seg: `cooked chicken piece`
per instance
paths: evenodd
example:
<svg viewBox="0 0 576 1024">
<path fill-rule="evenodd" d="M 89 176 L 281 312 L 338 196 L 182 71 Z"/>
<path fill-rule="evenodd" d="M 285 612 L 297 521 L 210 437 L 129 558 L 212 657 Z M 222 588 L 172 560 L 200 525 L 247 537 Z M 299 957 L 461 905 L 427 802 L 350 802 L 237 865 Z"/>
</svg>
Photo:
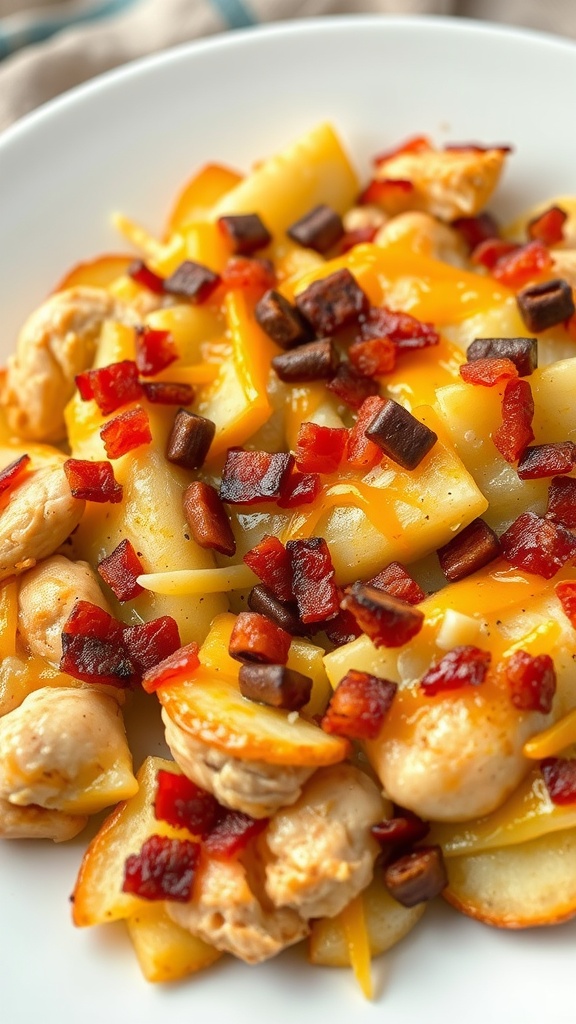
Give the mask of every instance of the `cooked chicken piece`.
<svg viewBox="0 0 576 1024">
<path fill-rule="evenodd" d="M 246 869 L 239 860 L 208 860 L 195 882 L 193 901 L 186 903 L 165 902 L 170 917 L 179 925 L 218 949 L 228 952 L 248 963 L 257 963 L 275 956 L 285 948 L 303 939 L 309 932 L 308 924 L 293 910 L 265 908 L 249 887 Z"/>
<path fill-rule="evenodd" d="M 5 800 L 0 799 L 0 838 L 9 839 L 50 839 L 56 842 L 62 842 L 73 838 L 81 832 L 88 820 L 87 816 L 74 815 L 66 814 L 60 811 L 50 810 L 33 805 L 22 807 L 15 806 Z"/>
<path fill-rule="evenodd" d="M 344 227 L 347 232 L 352 232 L 369 228 L 378 230 L 387 222 L 387 216 L 379 207 L 368 204 L 360 206 L 354 206 L 344 214 L 343 221 Z"/>
<path fill-rule="evenodd" d="M 53 555 L 23 575 L 19 590 L 18 621 L 20 635 L 32 654 L 44 658 L 53 665 L 59 666 L 62 654 L 61 636 L 64 625 L 77 601 L 87 601 L 105 610 L 110 611 L 99 585 L 97 575 L 86 562 L 73 562 L 61 555 Z"/>
<path fill-rule="evenodd" d="M 88 688 L 44 687 L 28 695 L 20 706 L 0 719 L 0 798 L 18 806 L 36 805 L 75 814 L 93 813 L 135 793 L 138 785 L 132 773 L 132 764 L 120 710 L 112 697 Z"/>
<path fill-rule="evenodd" d="M 276 907 L 292 907 L 304 918 L 333 917 L 369 884 L 372 878 L 374 861 L 380 849 L 370 830 L 385 815 L 385 804 L 375 784 L 360 770 L 349 764 L 341 764 L 318 770 L 304 788 L 301 797 L 292 807 L 280 810 L 274 815 L 263 836 L 267 849 L 265 854 L 266 892 Z"/>
<path fill-rule="evenodd" d="M 79 524 L 86 503 L 73 497 L 63 469 L 64 457 L 55 452 L 54 458 L 32 471 L 12 492 L 0 519 L 0 580 L 19 574 L 32 567 L 40 560 L 53 554 Z"/>
<path fill-rule="evenodd" d="M 506 152 L 502 149 L 477 150 L 471 148 L 456 150 L 440 150 L 426 149 L 419 152 L 402 152 L 379 164 L 375 177 L 380 180 L 394 179 L 412 182 L 414 189 L 404 193 L 394 192 L 391 197 L 389 210 L 383 200 L 382 205 L 386 212 L 393 214 L 406 210 L 420 210 L 446 221 L 477 215 L 485 206 L 497 185 L 504 165 Z"/>
<path fill-rule="evenodd" d="M 466 246 L 462 237 L 453 229 L 428 213 L 413 211 L 397 215 L 390 219 L 378 232 L 374 240 L 375 244 L 383 246 L 406 239 L 414 252 L 459 267 L 466 267 L 468 262 Z"/>
<path fill-rule="evenodd" d="M 297 766 L 271 765 L 261 761 L 240 759 L 218 750 L 190 736 L 177 726 L 163 709 L 162 716 L 165 727 L 166 741 L 174 758 L 185 775 L 202 788 L 213 794 L 220 803 L 232 809 L 239 810 L 256 818 L 270 817 L 278 808 L 294 803 L 300 796 L 304 782 L 312 775 L 314 768 Z"/>
</svg>

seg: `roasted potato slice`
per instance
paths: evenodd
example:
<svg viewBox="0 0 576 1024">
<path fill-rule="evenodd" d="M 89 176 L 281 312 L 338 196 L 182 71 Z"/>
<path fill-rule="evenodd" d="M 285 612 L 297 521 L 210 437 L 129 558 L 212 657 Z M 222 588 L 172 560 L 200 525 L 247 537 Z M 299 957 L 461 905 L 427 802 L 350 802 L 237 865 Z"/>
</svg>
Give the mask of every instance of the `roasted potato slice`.
<svg viewBox="0 0 576 1024">
<path fill-rule="evenodd" d="M 126 924 L 143 975 L 149 982 L 166 982 L 179 980 L 209 966 L 222 956 L 221 952 L 217 950 L 175 923 L 167 914 L 163 902 L 146 904 L 141 900 L 141 906 L 136 913 L 127 919 Z"/>
</svg>

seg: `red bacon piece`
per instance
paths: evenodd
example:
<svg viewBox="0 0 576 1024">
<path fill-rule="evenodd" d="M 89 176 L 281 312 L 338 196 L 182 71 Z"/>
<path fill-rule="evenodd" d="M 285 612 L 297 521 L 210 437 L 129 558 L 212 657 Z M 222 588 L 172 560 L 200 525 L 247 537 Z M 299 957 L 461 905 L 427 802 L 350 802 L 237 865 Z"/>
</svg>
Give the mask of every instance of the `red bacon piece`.
<svg viewBox="0 0 576 1024">
<path fill-rule="evenodd" d="M 527 231 L 530 238 L 539 240 L 547 246 L 555 245 L 561 242 L 564 236 L 564 225 L 567 219 L 567 213 L 561 208 L 553 204 L 539 215 L 531 219 L 527 225 Z"/>
<path fill-rule="evenodd" d="M 206 836 L 217 823 L 221 812 L 221 808 L 214 796 L 202 789 L 184 775 L 160 769 L 157 773 L 157 786 L 154 804 L 154 813 L 156 818 L 166 822 L 176 828 L 187 828 L 192 834 L 202 837 Z"/>
<path fill-rule="evenodd" d="M 317 473 L 302 473 L 293 468 L 283 482 L 281 490 L 281 496 L 277 501 L 279 508 L 294 508 L 313 503 L 319 495 L 322 487 L 320 477 Z"/>
<path fill-rule="evenodd" d="M 328 547 L 325 540 L 319 537 L 312 537 L 307 539 L 288 541 L 286 548 L 291 560 L 293 592 L 296 600 L 301 621 L 305 624 L 322 622 L 336 617 L 340 609 L 340 596 Z"/>
<path fill-rule="evenodd" d="M 108 415 L 125 405 L 138 400 L 142 394 L 142 388 L 138 379 L 138 370 L 135 362 L 131 360 L 125 360 L 97 369 L 86 371 L 76 376 L 75 381 L 83 401 L 94 399 L 103 415 Z"/>
<path fill-rule="evenodd" d="M 150 403 L 157 404 L 175 405 L 183 407 L 191 405 L 195 396 L 195 390 L 189 385 L 184 383 L 163 381 L 161 382 L 143 382 L 142 387 L 145 397 Z"/>
<path fill-rule="evenodd" d="M 154 692 L 161 686 L 182 678 L 187 679 L 191 677 L 200 664 L 198 656 L 198 643 L 192 642 L 187 645 L 180 647 L 173 653 L 165 657 L 158 663 L 143 674 L 142 681 L 143 689 L 148 693 Z"/>
<path fill-rule="evenodd" d="M 137 283 L 156 294 L 163 294 L 164 290 L 164 279 L 149 268 L 142 260 L 139 259 L 132 262 L 127 270 L 127 274 Z"/>
<path fill-rule="evenodd" d="M 569 528 L 576 528 L 576 478 L 559 476 L 553 478 L 549 487 L 546 517 Z"/>
<path fill-rule="evenodd" d="M 388 680 L 361 671 L 349 670 L 337 686 L 321 721 L 321 727 L 326 732 L 352 739 L 365 740 L 376 739 L 381 730 L 385 718 L 390 708 L 397 689 L 397 684 Z"/>
<path fill-rule="evenodd" d="M 349 362 L 342 362 L 338 367 L 335 375 L 326 385 L 327 389 L 339 400 L 353 409 L 359 409 L 366 398 L 378 392 L 378 384 L 374 379 L 358 373 Z"/>
<path fill-rule="evenodd" d="M 502 382 L 518 377 L 518 371 L 516 366 L 509 358 L 481 358 L 474 361 L 462 364 L 459 369 L 460 375 L 466 383 L 488 387 L 492 387 Z"/>
<path fill-rule="evenodd" d="M 144 572 L 142 564 L 132 544 L 128 539 L 123 539 L 110 555 L 101 560 L 98 566 L 98 573 L 104 581 L 110 588 L 118 600 L 122 602 L 133 599 L 143 592 L 143 588 L 137 583 L 137 577 Z"/>
<path fill-rule="evenodd" d="M 519 247 L 516 243 L 508 242 L 500 238 L 491 237 L 480 241 L 471 254 L 471 260 L 474 264 L 486 267 L 488 270 L 493 271 L 500 259 L 509 256 L 517 251 Z"/>
<path fill-rule="evenodd" d="M 519 650 L 506 660 L 503 669 L 506 681 L 509 687 L 512 704 L 520 710 L 526 710 L 537 711 L 547 715 L 551 710 L 556 687 L 556 675 L 552 658 L 546 654 L 534 656 L 523 650 Z"/>
<path fill-rule="evenodd" d="M 72 636 L 92 636 L 100 639 L 118 642 L 122 642 L 123 625 L 104 609 L 87 601 L 79 600 L 74 605 L 70 614 L 63 627 L 63 633 Z"/>
<path fill-rule="evenodd" d="M 540 240 L 534 240 L 506 255 L 502 255 L 498 260 L 492 271 L 494 278 L 508 287 L 516 289 L 521 288 L 529 282 L 547 272 L 552 268 L 552 258 L 546 246 Z"/>
<path fill-rule="evenodd" d="M 154 376 L 171 364 L 179 357 L 171 332 L 164 330 L 154 329 L 146 326 L 136 328 L 135 362 L 139 373 L 144 376 Z"/>
<path fill-rule="evenodd" d="M 351 345 L 348 351 L 348 356 L 351 364 L 359 374 L 369 377 L 383 376 L 394 369 L 396 358 L 396 348 L 393 342 L 388 338 L 383 337 L 364 340 L 358 339 Z"/>
<path fill-rule="evenodd" d="M 410 314 L 391 310 L 385 307 L 370 307 L 361 326 L 360 337 L 364 340 L 379 338 L 386 338 L 393 342 L 399 352 L 406 350 L 419 349 L 439 344 L 439 334 L 432 323 L 420 321 Z"/>
<path fill-rule="evenodd" d="M 234 858 L 244 851 L 250 842 L 260 834 L 266 827 L 268 823 L 268 818 L 255 819 L 242 812 L 234 810 L 227 810 L 203 841 L 203 850 L 212 858 L 226 860 Z"/>
<path fill-rule="evenodd" d="M 426 596 L 424 592 L 401 563 L 394 561 L 369 581 L 367 585 L 382 590 L 404 602 L 414 605 L 424 600 Z"/>
<path fill-rule="evenodd" d="M 107 422 L 100 430 L 100 435 L 103 441 L 107 457 L 114 460 L 141 446 L 152 442 L 152 434 L 150 428 L 148 415 L 142 407 L 137 406 L 132 409 L 125 411 Z"/>
<path fill-rule="evenodd" d="M 562 758 L 550 757 L 541 761 L 540 766 L 551 801 L 557 805 L 568 805 L 576 802 L 576 758 Z"/>
<path fill-rule="evenodd" d="M 413 182 L 407 179 L 391 179 L 387 178 L 379 179 L 373 178 L 360 194 L 357 201 L 359 205 L 371 204 L 381 206 L 386 209 L 402 206 L 406 199 L 414 193 L 415 189 Z"/>
<path fill-rule="evenodd" d="M 345 428 L 334 428 L 320 425 L 310 422 L 304 422 L 300 427 L 297 439 L 295 454 L 296 468 L 303 473 L 317 473 L 330 474 L 337 470 L 343 458 L 348 432 Z"/>
<path fill-rule="evenodd" d="M 558 474 L 567 474 L 573 470 L 576 459 L 576 445 L 570 441 L 566 441 L 532 446 L 525 449 L 518 463 L 517 471 L 520 479 L 537 479 Z"/>
<path fill-rule="evenodd" d="M 135 667 L 123 642 L 123 626 L 103 609 L 89 602 L 79 601 L 75 605 L 64 627 L 62 634 L 62 657 L 60 663 L 60 670 L 85 682 L 127 687 L 133 683 L 136 674 Z"/>
<path fill-rule="evenodd" d="M 258 544 L 244 555 L 243 560 L 261 581 L 273 594 L 279 601 L 286 602 L 293 600 L 292 581 L 292 568 L 290 556 L 284 546 L 279 539 L 271 535 L 266 535 Z"/>
<path fill-rule="evenodd" d="M 420 681 L 420 688 L 430 697 L 444 691 L 458 689 L 464 686 L 478 686 L 483 682 L 491 662 L 491 653 L 470 645 L 454 647 L 435 665 L 427 671 Z"/>
<path fill-rule="evenodd" d="M 123 640 L 131 659 L 142 675 L 157 665 L 182 647 L 177 623 L 171 616 L 165 615 L 149 621 L 124 628 L 123 635 Z"/>
<path fill-rule="evenodd" d="M 424 619 L 423 613 L 407 602 L 368 584 L 356 583 L 349 588 L 342 602 L 342 607 L 351 612 L 364 633 L 368 635 L 375 646 L 396 647 L 402 646 L 415 636 L 422 627 Z"/>
<path fill-rule="evenodd" d="M 337 250 L 339 255 L 343 255 L 355 247 L 355 246 L 372 242 L 378 231 L 378 226 L 374 225 L 367 225 L 367 226 L 355 229 L 345 232 L 340 241 Z"/>
<path fill-rule="evenodd" d="M 20 482 L 30 464 L 31 460 L 29 455 L 25 454 L 12 462 L 0 472 L 0 495 L 9 491 Z"/>
<path fill-rule="evenodd" d="M 169 900 L 179 902 L 187 902 L 191 898 L 195 874 L 200 852 L 200 844 L 187 840 L 171 839 L 165 836 L 151 835 L 143 844 L 138 854 L 133 854 L 126 859 L 122 891 L 147 900 Z"/>
<path fill-rule="evenodd" d="M 224 502 L 231 504 L 252 504 L 269 501 L 277 501 L 281 494 L 282 485 L 294 462 L 293 456 L 287 453 L 270 453 L 262 451 L 249 451 L 239 448 L 229 448 L 222 474 L 220 497 Z"/>
<path fill-rule="evenodd" d="M 560 524 L 556 524 L 531 512 L 524 512 L 516 519 L 500 538 L 502 553 L 505 559 L 515 567 L 547 579 L 552 578 L 565 563 L 576 557 L 576 537 Z"/>
<path fill-rule="evenodd" d="M 385 400 L 377 395 L 367 397 L 359 408 L 356 422 L 348 435 L 346 450 L 346 459 L 350 465 L 365 470 L 370 469 L 382 461 L 383 454 L 380 448 L 366 436 L 365 432 L 370 424 L 385 405 Z"/>
<path fill-rule="evenodd" d="M 230 638 L 228 651 L 231 657 L 243 662 L 250 662 L 285 665 L 287 661 L 291 640 L 290 634 L 278 626 L 265 616 L 255 612 L 240 612 L 236 619 Z"/>
<path fill-rule="evenodd" d="M 237 289 L 254 292 L 254 298 L 258 298 L 276 285 L 276 276 L 273 265 L 269 260 L 238 255 L 229 259 L 222 273 L 221 288 L 225 291 Z M 215 300 L 217 293 L 213 296 Z"/>
<path fill-rule="evenodd" d="M 512 463 L 518 460 L 526 448 L 534 438 L 532 427 L 532 422 L 534 414 L 534 404 L 530 384 L 524 379 L 510 379 L 506 385 L 502 402 L 502 423 L 492 435 L 492 439 L 499 452 L 508 462 Z"/>
<path fill-rule="evenodd" d="M 388 845 L 401 846 L 411 846 L 425 838 L 430 830 L 430 825 L 415 814 L 408 811 L 402 811 L 402 814 L 386 819 L 371 827 L 371 834 L 385 849 Z"/>
<path fill-rule="evenodd" d="M 459 218 L 452 222 L 452 227 L 456 229 L 462 236 L 467 245 L 470 253 L 482 242 L 492 239 L 498 238 L 500 234 L 498 224 L 491 214 L 485 212 L 475 217 L 465 217 Z"/>
<path fill-rule="evenodd" d="M 555 586 L 555 592 L 562 606 L 563 610 L 573 627 L 576 628 L 576 581 L 562 581 Z"/>
<path fill-rule="evenodd" d="M 67 459 L 63 466 L 72 495 L 76 498 L 99 503 L 118 503 L 122 500 L 123 488 L 115 479 L 112 464 L 106 461 L 92 461 L 72 459 Z"/>
</svg>

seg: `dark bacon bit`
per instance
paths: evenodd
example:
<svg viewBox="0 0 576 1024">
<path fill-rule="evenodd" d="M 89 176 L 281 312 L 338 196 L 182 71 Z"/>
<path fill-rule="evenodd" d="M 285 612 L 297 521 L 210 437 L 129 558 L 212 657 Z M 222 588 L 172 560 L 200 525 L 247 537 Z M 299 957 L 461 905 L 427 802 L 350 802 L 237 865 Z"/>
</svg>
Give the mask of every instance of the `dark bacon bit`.
<svg viewBox="0 0 576 1024">
<path fill-rule="evenodd" d="M 154 692 L 161 686 L 183 678 L 188 679 L 192 676 L 200 664 L 198 656 L 198 646 L 194 641 L 183 647 L 178 648 L 155 665 L 144 672 L 142 680 L 143 689 L 148 693 Z"/>
<path fill-rule="evenodd" d="M 197 303 L 202 303 L 208 299 L 220 282 L 220 276 L 212 271 L 208 267 L 190 260 L 186 260 L 164 281 L 164 291 L 168 294 Z"/>
<path fill-rule="evenodd" d="M 111 554 L 100 561 L 97 568 L 100 576 L 110 588 L 118 600 L 122 602 L 133 599 L 143 592 L 143 588 L 137 583 L 137 579 L 144 571 L 142 564 L 132 544 L 128 539 L 123 539 Z"/>
<path fill-rule="evenodd" d="M 563 239 L 564 235 L 563 229 L 567 218 L 567 213 L 561 208 L 554 204 L 539 215 L 530 220 L 527 225 L 527 232 L 530 238 L 541 240 L 545 245 L 550 246 L 560 243 Z"/>
<path fill-rule="evenodd" d="M 391 399 L 383 399 L 384 404 L 366 429 L 366 436 L 378 446 L 388 458 L 408 470 L 415 469 L 437 441 L 437 434 L 414 417 L 408 410 Z"/>
<path fill-rule="evenodd" d="M 195 395 L 195 391 L 190 385 L 177 382 L 166 382 L 142 382 L 142 387 L 146 399 L 153 404 L 160 404 L 186 406 L 192 405 Z"/>
<path fill-rule="evenodd" d="M 215 550 L 224 555 L 233 556 L 236 550 L 236 542 L 225 509 L 216 489 L 207 483 L 200 481 L 194 481 L 187 488 L 183 496 L 183 505 L 184 513 L 192 535 L 196 543 L 203 548 Z"/>
<path fill-rule="evenodd" d="M 279 508 L 294 508 L 313 503 L 319 495 L 322 487 L 320 477 L 317 473 L 302 473 L 293 468 L 283 482 L 281 490 L 281 496 L 277 501 Z"/>
<path fill-rule="evenodd" d="M 340 401 L 356 410 L 360 408 L 367 397 L 378 393 L 378 384 L 374 379 L 358 374 L 349 362 L 343 362 L 339 366 L 334 376 L 326 385 L 327 389 Z"/>
<path fill-rule="evenodd" d="M 232 658 L 244 662 L 285 665 L 287 660 L 291 641 L 291 635 L 273 623 L 269 618 L 254 612 L 241 612 L 237 617 L 230 638 L 228 652 Z"/>
<path fill-rule="evenodd" d="M 405 207 L 407 199 L 416 191 L 413 182 L 407 179 L 381 178 L 376 178 L 371 180 L 367 186 L 360 194 L 357 201 L 359 205 L 376 205 L 382 207 L 388 212 L 398 212 Z"/>
<path fill-rule="evenodd" d="M 244 555 L 243 560 L 267 588 L 268 587 L 279 601 L 286 602 L 293 600 L 291 559 L 289 555 L 281 541 L 276 536 L 266 535 L 258 544 Z"/>
<path fill-rule="evenodd" d="M 219 819 L 221 808 L 214 796 L 202 789 L 184 775 L 159 768 L 157 775 L 157 788 L 154 803 L 154 814 L 156 819 L 164 821 L 176 828 L 187 828 L 193 835 L 204 837 L 213 829 Z"/>
<path fill-rule="evenodd" d="M 500 555 L 500 545 L 496 534 L 483 519 L 477 518 L 461 531 L 437 552 L 441 570 L 448 580 L 452 582 L 465 578 L 491 562 Z"/>
<path fill-rule="evenodd" d="M 83 401 L 94 399 L 103 415 L 108 415 L 124 405 L 138 400 L 142 394 L 142 388 L 138 379 L 138 370 L 135 362 L 130 360 L 125 360 L 97 369 L 86 371 L 76 376 L 75 381 Z"/>
<path fill-rule="evenodd" d="M 325 623 L 318 624 L 316 628 L 320 627 L 318 631 L 323 631 L 331 643 L 335 647 L 339 647 L 351 642 L 356 639 L 361 635 L 362 631 L 353 615 L 346 610 L 341 608 L 337 615 Z"/>
<path fill-rule="evenodd" d="M 517 469 L 519 479 L 537 479 L 545 477 L 570 473 L 576 462 L 576 445 L 570 441 L 548 443 L 527 447 L 520 458 Z"/>
<path fill-rule="evenodd" d="M 506 385 L 502 401 L 502 424 L 493 432 L 492 439 L 495 446 L 506 461 L 512 463 L 518 460 L 527 446 L 534 438 L 532 427 L 532 422 L 534 414 L 534 403 L 530 385 L 525 379 L 511 379 Z"/>
<path fill-rule="evenodd" d="M 525 285 L 533 279 L 550 270 L 552 266 L 552 260 L 548 249 L 542 242 L 535 240 L 520 247 L 507 255 L 503 255 L 497 262 L 492 271 L 494 278 L 508 287 L 516 289 Z"/>
<path fill-rule="evenodd" d="M 385 404 L 385 400 L 377 395 L 367 397 L 359 408 L 356 422 L 348 435 L 346 450 L 346 459 L 350 465 L 366 471 L 382 461 L 382 453 L 380 447 L 369 440 L 365 433 L 366 429 Z"/>
<path fill-rule="evenodd" d="M 296 609 L 292 604 L 279 601 L 270 588 L 261 583 L 253 588 L 248 597 L 248 606 L 250 610 L 265 616 L 282 629 L 293 636 L 307 635 L 307 631 L 299 619 Z"/>
<path fill-rule="evenodd" d="M 510 689 L 511 701 L 516 709 L 535 711 L 547 714 L 551 711 L 556 687 L 556 675 L 552 658 L 546 654 L 534 656 L 523 650 L 518 650 L 504 663 L 504 674 Z"/>
<path fill-rule="evenodd" d="M 370 307 L 361 325 L 360 336 L 363 340 L 386 338 L 393 342 L 398 351 L 413 350 L 433 346 L 439 344 L 439 335 L 433 324 L 421 321 L 409 314 L 391 310 L 385 307 Z"/>
<path fill-rule="evenodd" d="M 378 224 L 361 227 L 345 232 L 340 241 L 337 251 L 339 255 L 345 254 L 357 245 L 369 243 L 373 241 L 379 229 Z"/>
<path fill-rule="evenodd" d="M 479 686 L 484 680 L 491 662 L 491 653 L 471 645 L 455 646 L 435 665 L 426 672 L 420 681 L 420 688 L 430 697 L 449 690 L 459 689 L 464 686 Z"/>
<path fill-rule="evenodd" d="M 348 435 L 346 428 L 334 428 L 320 425 L 310 422 L 301 423 L 298 435 L 295 452 L 296 468 L 304 473 L 319 473 L 330 474 L 337 470 L 343 458 Z"/>
<path fill-rule="evenodd" d="M 384 883 L 393 898 L 403 906 L 410 907 L 432 899 L 441 893 L 448 883 L 441 847 L 434 845 L 419 847 L 386 865 L 384 869 Z"/>
<path fill-rule="evenodd" d="M 177 623 L 171 616 L 165 615 L 149 621 L 124 628 L 123 639 L 129 654 L 142 675 L 162 661 L 181 647 L 181 642 Z"/>
<path fill-rule="evenodd" d="M 344 267 L 326 277 L 314 282 L 296 297 L 296 305 L 299 311 L 312 326 L 319 336 L 330 336 L 336 331 L 357 321 L 359 317 L 368 307 L 368 299 L 349 270 Z"/>
<path fill-rule="evenodd" d="M 311 537 L 306 539 L 288 541 L 286 548 L 291 560 L 293 592 L 296 600 L 301 621 L 306 625 L 325 621 L 334 618 L 340 610 L 340 595 L 336 583 L 334 570 L 327 543 L 322 537 Z"/>
<path fill-rule="evenodd" d="M 112 464 L 106 461 L 92 461 L 69 459 L 64 464 L 64 469 L 72 495 L 76 498 L 99 503 L 118 503 L 122 500 L 123 488 L 115 479 Z"/>
<path fill-rule="evenodd" d="M 218 218 L 217 224 L 236 254 L 249 255 L 267 246 L 272 241 L 272 236 L 262 221 L 259 215 L 255 214 L 226 215 Z"/>
<path fill-rule="evenodd" d="M 552 578 L 565 563 L 576 556 L 576 538 L 565 527 L 540 517 L 534 512 L 524 512 L 516 519 L 500 538 L 502 553 L 506 560 L 516 568 L 538 575 L 546 579 Z"/>
<path fill-rule="evenodd" d="M 164 279 L 153 271 L 141 260 L 137 259 L 131 263 L 127 270 L 127 274 L 137 283 L 148 290 L 156 294 L 163 294 L 164 290 Z"/>
<path fill-rule="evenodd" d="M 254 315 L 262 330 L 278 345 L 284 349 L 290 349 L 310 340 L 312 333 L 295 306 L 279 293 L 273 290 L 269 290 L 262 297 L 255 307 Z"/>
<path fill-rule="evenodd" d="M 179 902 L 188 902 L 192 894 L 195 872 L 198 863 L 200 848 L 200 844 L 187 840 L 171 839 L 165 836 L 151 835 L 143 844 L 138 854 L 130 855 L 126 860 L 122 891 L 147 900 L 169 900 Z"/>
<path fill-rule="evenodd" d="M 214 437 L 216 427 L 213 421 L 199 415 L 180 408 L 176 414 L 167 444 L 166 457 L 168 461 L 186 469 L 198 469 L 203 465 Z"/>
<path fill-rule="evenodd" d="M 509 358 L 479 358 L 473 361 L 462 364 L 459 369 L 462 380 L 469 384 L 490 387 L 517 377 L 519 373 L 514 363 Z"/>
<path fill-rule="evenodd" d="M 388 819 L 385 819 L 372 827 L 371 832 L 374 838 L 383 846 L 393 845 L 398 846 L 409 846 L 424 839 L 430 830 L 430 825 L 415 814 L 407 811 Z"/>
<path fill-rule="evenodd" d="M 466 356 L 469 363 L 481 359 L 507 359 L 514 363 L 520 377 L 530 376 L 538 366 L 538 343 L 536 338 L 475 338 L 468 348 Z"/>
<path fill-rule="evenodd" d="M 562 758 L 550 757 L 541 761 L 540 766 L 545 783 L 551 800 L 555 805 L 568 805 L 576 802 L 576 758 Z"/>
<path fill-rule="evenodd" d="M 417 604 L 424 600 L 426 596 L 423 590 L 409 574 L 401 563 L 394 561 L 374 577 L 368 581 L 367 585 L 383 591 L 403 601 L 413 605 Z"/>
<path fill-rule="evenodd" d="M 269 706 L 288 711 L 298 711 L 309 702 L 312 690 L 312 679 L 294 670 L 290 670 L 282 664 L 245 664 L 240 667 L 239 678 L 239 688 L 243 696 L 249 699 Z"/>
<path fill-rule="evenodd" d="M 203 849 L 210 858 L 227 860 L 238 856 L 248 845 L 250 841 L 258 836 L 266 827 L 268 823 L 268 818 L 255 819 L 240 811 L 232 810 L 227 810 L 209 834 L 203 841 Z"/>
<path fill-rule="evenodd" d="M 276 282 L 276 277 L 273 265 L 269 260 L 262 258 L 252 258 L 244 256 L 234 256 L 229 259 L 222 273 L 221 287 L 226 292 L 234 289 L 251 290 L 262 294 L 274 286 Z"/>
<path fill-rule="evenodd" d="M 251 504 L 270 501 L 277 501 L 281 494 L 281 489 L 285 478 L 290 471 L 294 462 L 293 456 L 288 453 L 270 453 L 262 451 L 248 451 L 241 448 L 229 448 L 222 473 L 220 496 L 223 501 L 230 504 Z"/>
<path fill-rule="evenodd" d="M 136 328 L 136 339 L 135 360 L 138 371 L 144 376 L 154 376 L 176 360 L 178 355 L 174 341 L 170 332 L 166 330 L 158 330 L 145 326 Z"/>
<path fill-rule="evenodd" d="M 516 296 L 519 312 L 528 329 L 534 333 L 538 333 L 569 319 L 575 312 L 572 290 L 569 284 L 564 279 L 555 279 L 527 287 Z"/>
<path fill-rule="evenodd" d="M 336 244 L 342 237 L 344 233 L 344 227 L 340 215 L 330 207 L 324 204 L 320 204 L 310 211 L 287 229 L 286 234 L 294 241 L 303 246 L 314 250 L 319 253 L 324 254 Z"/>
<path fill-rule="evenodd" d="M 21 479 L 30 465 L 31 460 L 29 455 L 25 454 L 12 462 L 0 472 L 0 495 L 12 489 Z"/>
<path fill-rule="evenodd" d="M 85 682 L 126 687 L 131 685 L 135 678 L 135 668 L 124 645 L 122 625 L 104 610 L 88 602 L 78 600 L 65 624 L 62 634 L 62 656 L 59 670 Z"/>
<path fill-rule="evenodd" d="M 320 723 L 322 728 L 326 732 L 351 739 L 366 740 L 375 740 L 380 732 L 397 690 L 397 683 L 364 672 L 350 669 L 338 684 Z"/>
<path fill-rule="evenodd" d="M 519 247 L 516 243 L 508 242 L 499 238 L 489 238 L 480 242 L 474 249 L 471 254 L 471 260 L 474 264 L 483 266 L 492 271 L 500 260 L 516 252 Z"/>
<path fill-rule="evenodd" d="M 572 529 L 576 527 L 576 479 L 565 477 L 554 477 L 551 482 L 548 494 L 548 503 L 545 517 Z"/>
<path fill-rule="evenodd" d="M 493 216 L 489 213 L 485 212 L 475 217 L 466 217 L 458 218 L 450 225 L 461 234 L 468 247 L 470 253 L 482 242 L 498 237 L 500 233 L 498 225 Z"/>
<path fill-rule="evenodd" d="M 396 346 L 389 338 L 384 337 L 363 340 L 359 339 L 355 340 L 348 350 L 348 356 L 351 364 L 359 374 L 370 377 L 381 376 L 391 372 L 394 368 L 396 360 Z"/>
<path fill-rule="evenodd" d="M 304 344 L 296 348 L 273 357 L 271 363 L 278 377 L 283 381 L 289 383 L 299 383 L 326 379 L 330 379 L 336 371 L 338 364 L 338 356 L 331 339 L 324 339 Z"/>
<path fill-rule="evenodd" d="M 424 619 L 423 613 L 407 602 L 368 584 L 355 583 L 349 589 L 342 602 L 342 607 L 352 613 L 361 628 L 370 638 L 375 646 L 396 647 L 402 646 L 415 636 L 422 627 Z"/>
<path fill-rule="evenodd" d="M 100 435 L 108 458 L 114 460 L 141 446 L 152 442 L 152 436 L 150 428 L 148 415 L 143 408 L 137 406 L 120 414 L 107 422 L 100 430 Z"/>
</svg>

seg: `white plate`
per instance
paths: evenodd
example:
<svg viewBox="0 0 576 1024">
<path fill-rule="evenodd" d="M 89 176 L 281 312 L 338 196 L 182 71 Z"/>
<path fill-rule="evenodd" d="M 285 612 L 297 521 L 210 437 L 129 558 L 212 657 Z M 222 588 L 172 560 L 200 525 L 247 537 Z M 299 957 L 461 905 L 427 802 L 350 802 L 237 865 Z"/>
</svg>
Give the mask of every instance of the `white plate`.
<svg viewBox="0 0 576 1024">
<path fill-rule="evenodd" d="M 326 118 L 333 120 L 366 171 L 368 155 L 412 134 L 426 132 L 441 140 L 513 143 L 515 150 L 496 207 L 513 214 L 535 200 L 576 190 L 576 135 L 573 124 L 576 47 L 559 40 L 466 22 L 388 17 L 310 21 L 233 34 L 139 62 L 72 93 L 24 120 L 0 139 L 0 304 L 3 342 L 8 352 L 23 318 L 74 261 L 121 246 L 108 223 L 109 212 L 119 209 L 158 229 L 177 187 L 196 166 L 209 159 L 244 167 Z M 251 969 L 227 959 L 201 977 L 173 987 L 154 987 L 144 983 L 120 925 L 80 932 L 72 928 L 67 901 L 86 839 L 81 837 L 65 847 L 18 842 L 0 847 L 0 1014 L 3 1024 L 148 1024 L 208 1021 L 250 1024 L 255 1019 L 275 1022 L 329 1020 L 334 1024 L 380 1019 L 399 1024 L 485 1023 L 560 1024 L 574 1021 L 574 925 L 520 933 L 498 932 L 458 916 L 441 905 L 403 943 L 375 966 L 378 996 L 374 1005 L 364 1002 L 349 972 L 309 967 L 298 950 L 273 963 Z"/>
</svg>

